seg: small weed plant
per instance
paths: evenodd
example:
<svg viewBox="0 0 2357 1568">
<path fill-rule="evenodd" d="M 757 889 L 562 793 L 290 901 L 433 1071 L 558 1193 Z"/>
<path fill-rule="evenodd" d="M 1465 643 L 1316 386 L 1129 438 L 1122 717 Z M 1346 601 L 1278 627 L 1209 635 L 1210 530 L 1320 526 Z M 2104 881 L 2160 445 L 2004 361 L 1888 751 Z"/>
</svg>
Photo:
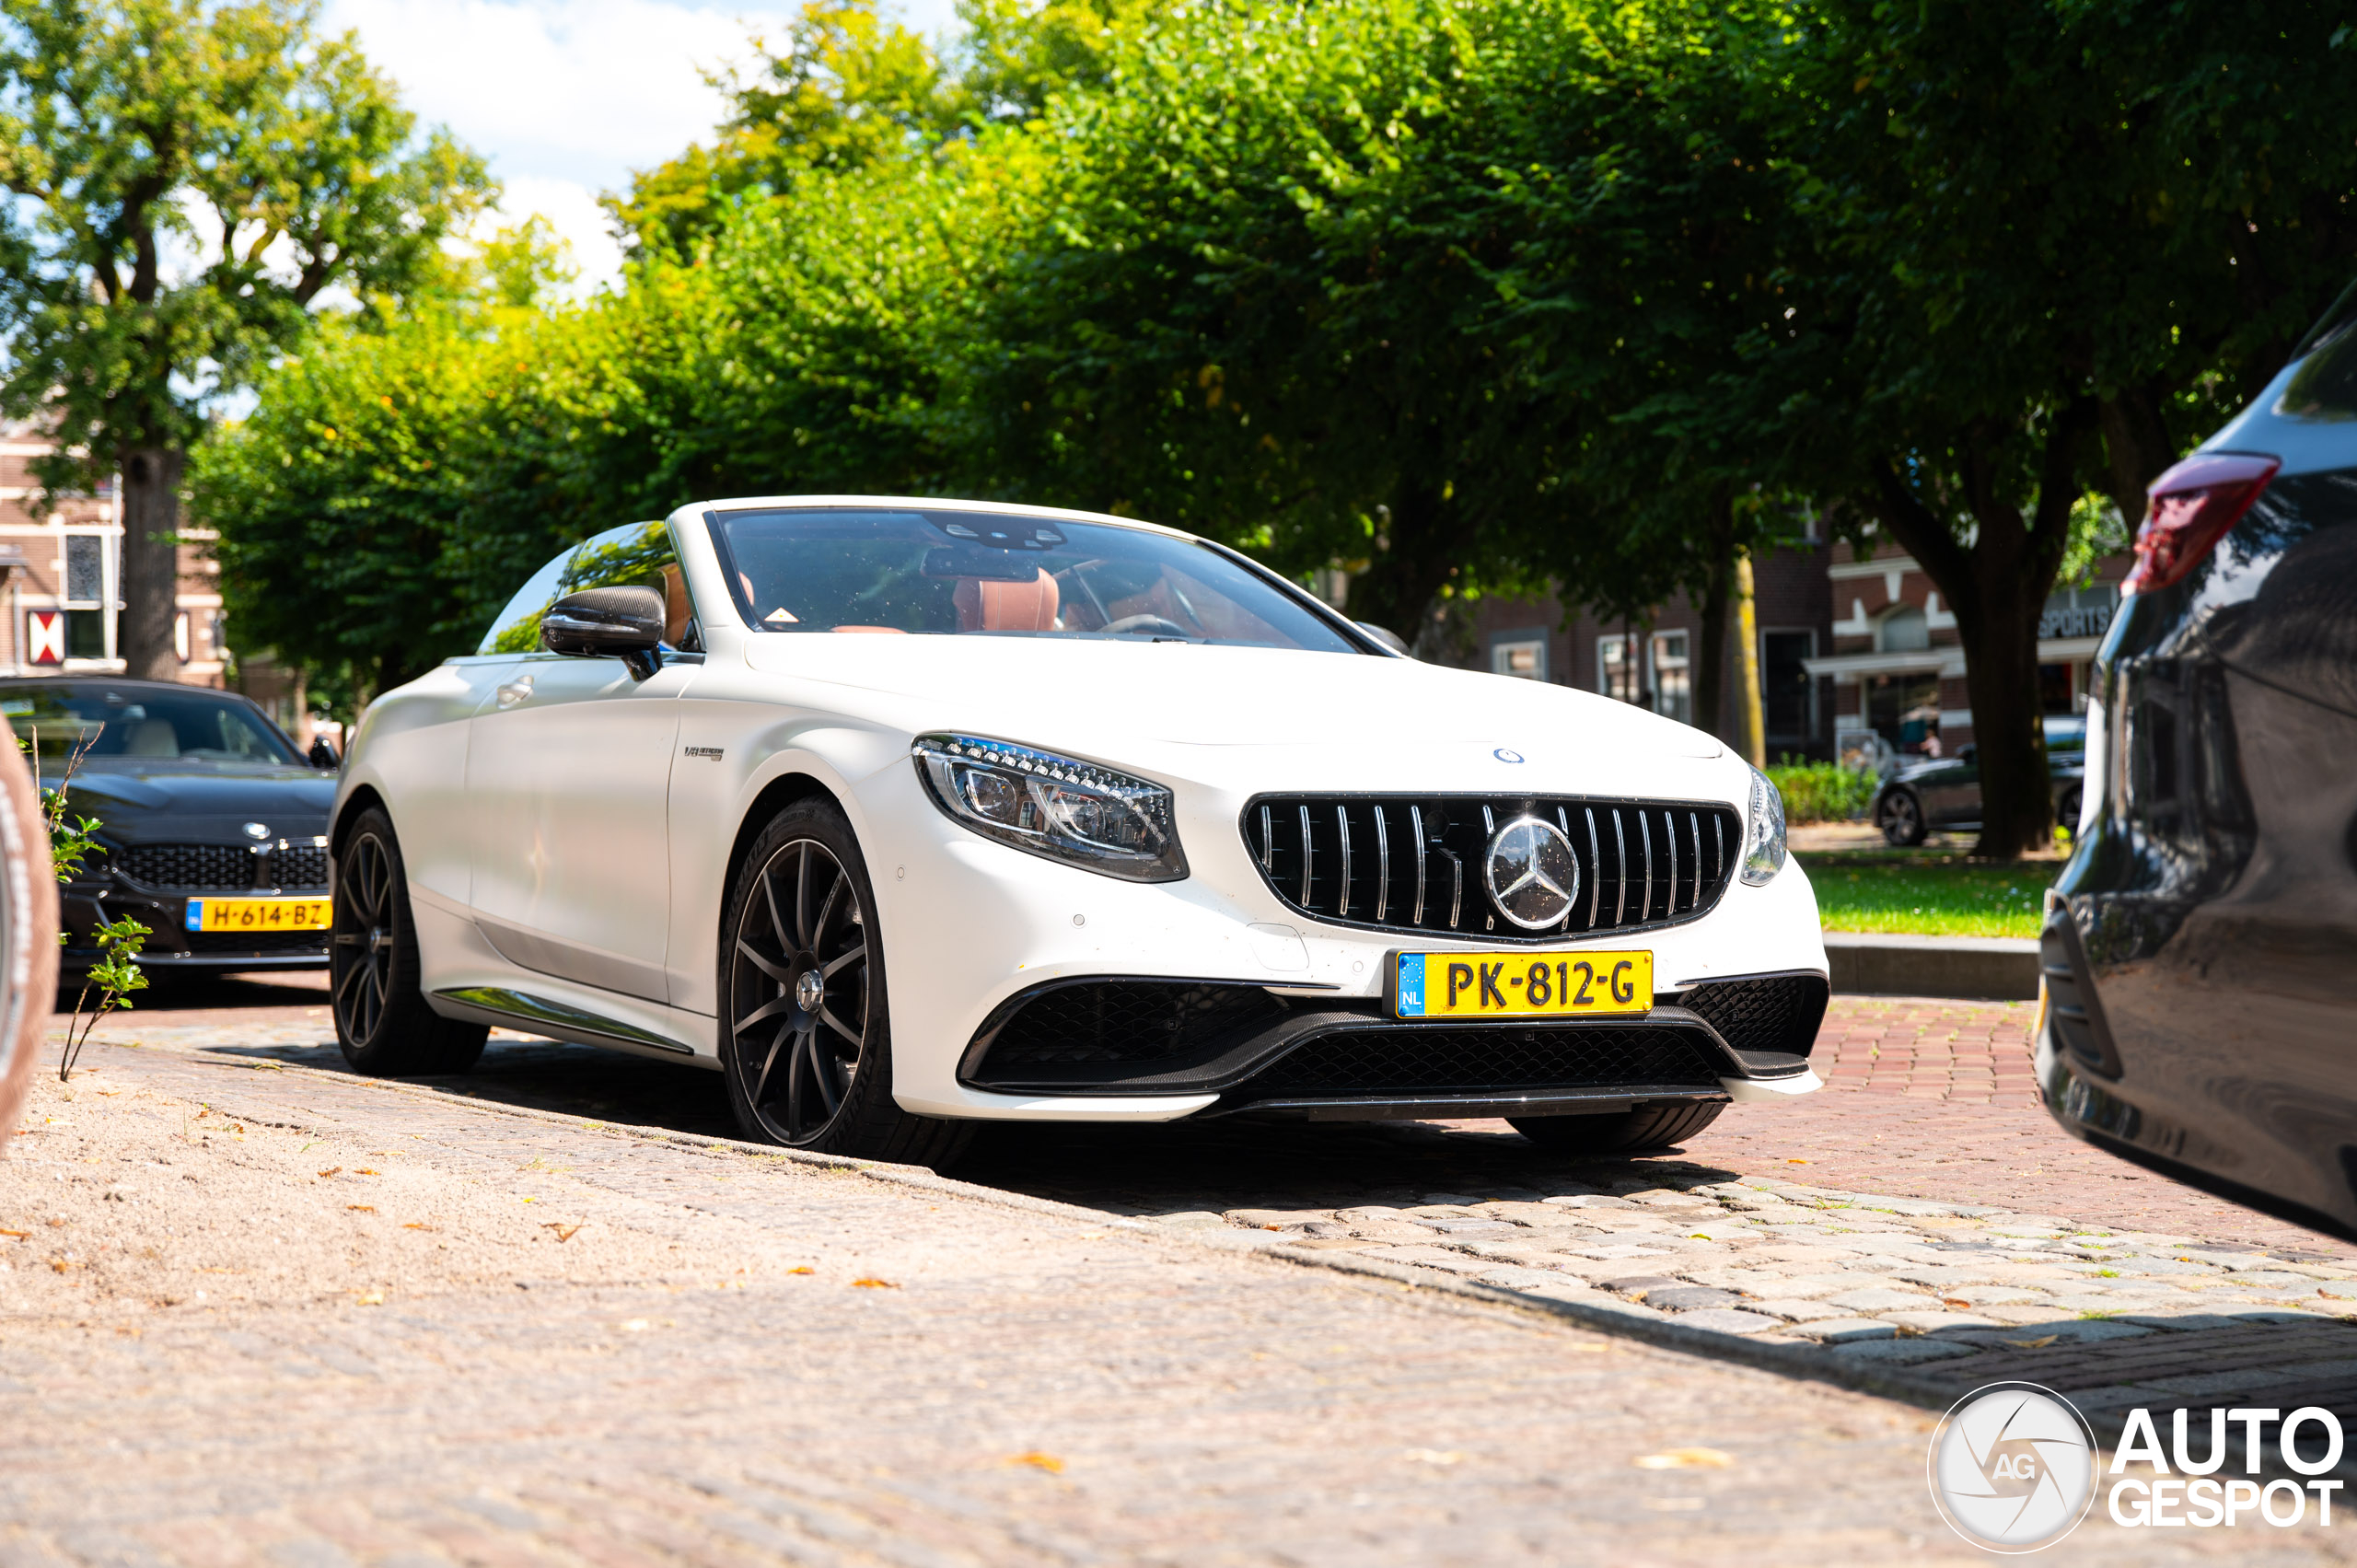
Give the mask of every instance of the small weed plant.
<svg viewBox="0 0 2357 1568">
<path fill-rule="evenodd" d="M 141 922 L 128 915 L 96 925 L 92 935 L 99 956 L 87 969 L 67 1029 L 59 1068 L 61 1082 L 70 1082 L 73 1070 L 94 1026 L 112 1010 L 131 1008 L 130 994 L 147 986 L 148 981 L 136 961 L 150 932 Z M 71 881 L 95 849 L 99 819 L 70 813 L 66 789 L 99 733 L 95 731 L 75 747 L 55 788 L 45 784 L 40 774 L 39 732 L 36 728 L 29 741 L 19 739 L 19 747 L 28 754 L 50 842 L 53 870 L 61 885 Z M 60 931 L 59 941 L 64 944 L 67 934 Z"/>
</svg>

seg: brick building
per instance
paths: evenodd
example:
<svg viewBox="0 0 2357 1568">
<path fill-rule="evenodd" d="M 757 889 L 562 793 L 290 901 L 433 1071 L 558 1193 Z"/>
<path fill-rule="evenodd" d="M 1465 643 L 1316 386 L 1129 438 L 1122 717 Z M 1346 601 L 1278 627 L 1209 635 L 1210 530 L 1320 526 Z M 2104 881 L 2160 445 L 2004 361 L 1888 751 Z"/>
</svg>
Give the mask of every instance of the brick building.
<svg viewBox="0 0 2357 1568">
<path fill-rule="evenodd" d="M 1927 575 L 1897 544 L 1878 541 L 1864 553 L 1816 538 L 1755 558 L 1755 614 L 1768 755 L 1830 759 L 1872 731 L 1898 752 L 1949 752 L 1972 739 L 1972 718 L 1956 625 Z M 1477 604 L 1471 663 L 1496 673 L 1568 684 L 1641 703 L 1678 720 L 1714 729 L 1716 717 L 1694 709 L 1702 620 L 1700 607 L 1681 596 L 1659 607 L 1649 623 L 1606 623 L 1584 610 L 1568 617 L 1559 601 L 1486 598 Z M 2041 706 L 2049 714 L 2084 711 L 2089 665 L 2111 619 L 2131 556 L 2101 560 L 2089 587 L 2061 589 L 2050 596 L 2039 631 Z M 1737 672 L 1731 645 L 1724 689 L 1732 695 Z"/>
<path fill-rule="evenodd" d="M 54 449 L 54 440 L 38 422 L 0 423 L 0 566 L 6 568 L 5 618 L 0 618 L 0 668 L 12 675 L 122 672 L 118 645 L 122 510 L 120 493 L 110 481 L 91 495 L 53 497 L 46 508 L 35 510 L 41 487 L 29 465 Z M 182 681 L 221 687 L 226 668 L 217 564 L 205 556 L 203 530 L 192 530 L 180 548 L 175 640 Z"/>
</svg>

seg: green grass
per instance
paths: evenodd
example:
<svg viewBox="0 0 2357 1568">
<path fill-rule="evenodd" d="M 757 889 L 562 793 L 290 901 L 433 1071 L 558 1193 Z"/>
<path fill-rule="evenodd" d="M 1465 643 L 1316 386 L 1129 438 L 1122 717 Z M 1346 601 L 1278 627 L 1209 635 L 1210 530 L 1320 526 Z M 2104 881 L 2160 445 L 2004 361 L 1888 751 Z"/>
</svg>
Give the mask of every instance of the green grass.
<svg viewBox="0 0 2357 1568">
<path fill-rule="evenodd" d="M 1963 856 L 1909 851 L 1799 854 L 1817 895 L 1825 930 L 1942 935 L 2035 937 L 2038 932 L 2044 892 L 2064 864 L 2059 860 L 2012 864 L 1974 862 Z"/>
</svg>

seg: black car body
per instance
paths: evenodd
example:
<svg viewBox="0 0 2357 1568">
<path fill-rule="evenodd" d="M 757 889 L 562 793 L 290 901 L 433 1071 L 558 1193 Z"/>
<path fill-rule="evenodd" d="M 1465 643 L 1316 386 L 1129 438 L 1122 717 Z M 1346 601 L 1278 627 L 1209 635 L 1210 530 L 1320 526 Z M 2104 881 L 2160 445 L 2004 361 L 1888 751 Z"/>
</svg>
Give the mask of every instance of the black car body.
<svg viewBox="0 0 2357 1568">
<path fill-rule="evenodd" d="M 1878 789 L 1869 817 L 1889 842 L 1901 847 L 1920 843 L 1931 830 L 1980 828 L 1983 804 L 1975 746 L 1967 745 L 1955 757 L 1927 759 L 1905 764 Z M 2044 722 L 2053 807 L 2058 823 L 2074 829 L 2082 810 L 2085 723 L 2081 717 L 2049 716 Z"/>
<path fill-rule="evenodd" d="M 2098 656 L 2087 759 L 2090 821 L 2049 900 L 2041 942 L 2047 1002 L 2037 1042 L 2038 1074 L 2052 1115 L 2073 1134 L 2258 1208 L 2357 1237 L 2357 289 L 2256 402 L 2154 486 L 2126 598 Z"/>
<path fill-rule="evenodd" d="M 311 765 L 260 708 L 240 695 L 168 683 L 67 677 L 0 680 L 0 708 L 21 740 L 37 742 L 41 782 L 54 788 L 79 748 L 66 790 L 70 816 L 98 819 L 98 849 L 61 892 L 64 974 L 75 975 L 95 960 L 94 926 L 130 914 L 150 929 L 139 963 L 155 970 L 325 968 L 328 956 L 324 931 L 189 931 L 189 900 L 193 896 L 304 894 L 328 896 L 327 829 L 336 776 Z"/>
</svg>

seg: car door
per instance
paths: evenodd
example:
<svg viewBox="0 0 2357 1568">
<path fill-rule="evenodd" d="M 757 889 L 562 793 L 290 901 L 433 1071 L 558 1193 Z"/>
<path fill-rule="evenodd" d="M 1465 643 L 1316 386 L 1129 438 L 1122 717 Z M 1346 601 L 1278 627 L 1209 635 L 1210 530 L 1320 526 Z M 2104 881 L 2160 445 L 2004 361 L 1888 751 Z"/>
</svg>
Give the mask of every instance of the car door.
<svg viewBox="0 0 2357 1568">
<path fill-rule="evenodd" d="M 517 655 L 471 721 L 467 758 L 467 792 L 474 815 L 471 900 L 476 923 L 496 951 L 517 967 L 660 1003 L 668 1000 L 665 970 L 670 891 L 666 801 L 679 722 L 679 700 L 700 668 L 693 658 L 669 657 L 649 679 L 637 679 L 620 657 L 579 657 L 522 648 L 537 637 L 537 610 L 529 633 L 497 634 Z M 571 556 L 550 597 L 592 588 L 644 583 L 679 598 L 677 560 L 662 523 L 633 525 L 593 537 Z"/>
<path fill-rule="evenodd" d="M 1918 792 L 1923 802 L 1927 824 L 1935 825 L 1979 821 L 1982 807 L 1976 756 L 1968 746 L 1961 756 L 1944 761 L 1928 770 L 1918 780 Z"/>
</svg>

